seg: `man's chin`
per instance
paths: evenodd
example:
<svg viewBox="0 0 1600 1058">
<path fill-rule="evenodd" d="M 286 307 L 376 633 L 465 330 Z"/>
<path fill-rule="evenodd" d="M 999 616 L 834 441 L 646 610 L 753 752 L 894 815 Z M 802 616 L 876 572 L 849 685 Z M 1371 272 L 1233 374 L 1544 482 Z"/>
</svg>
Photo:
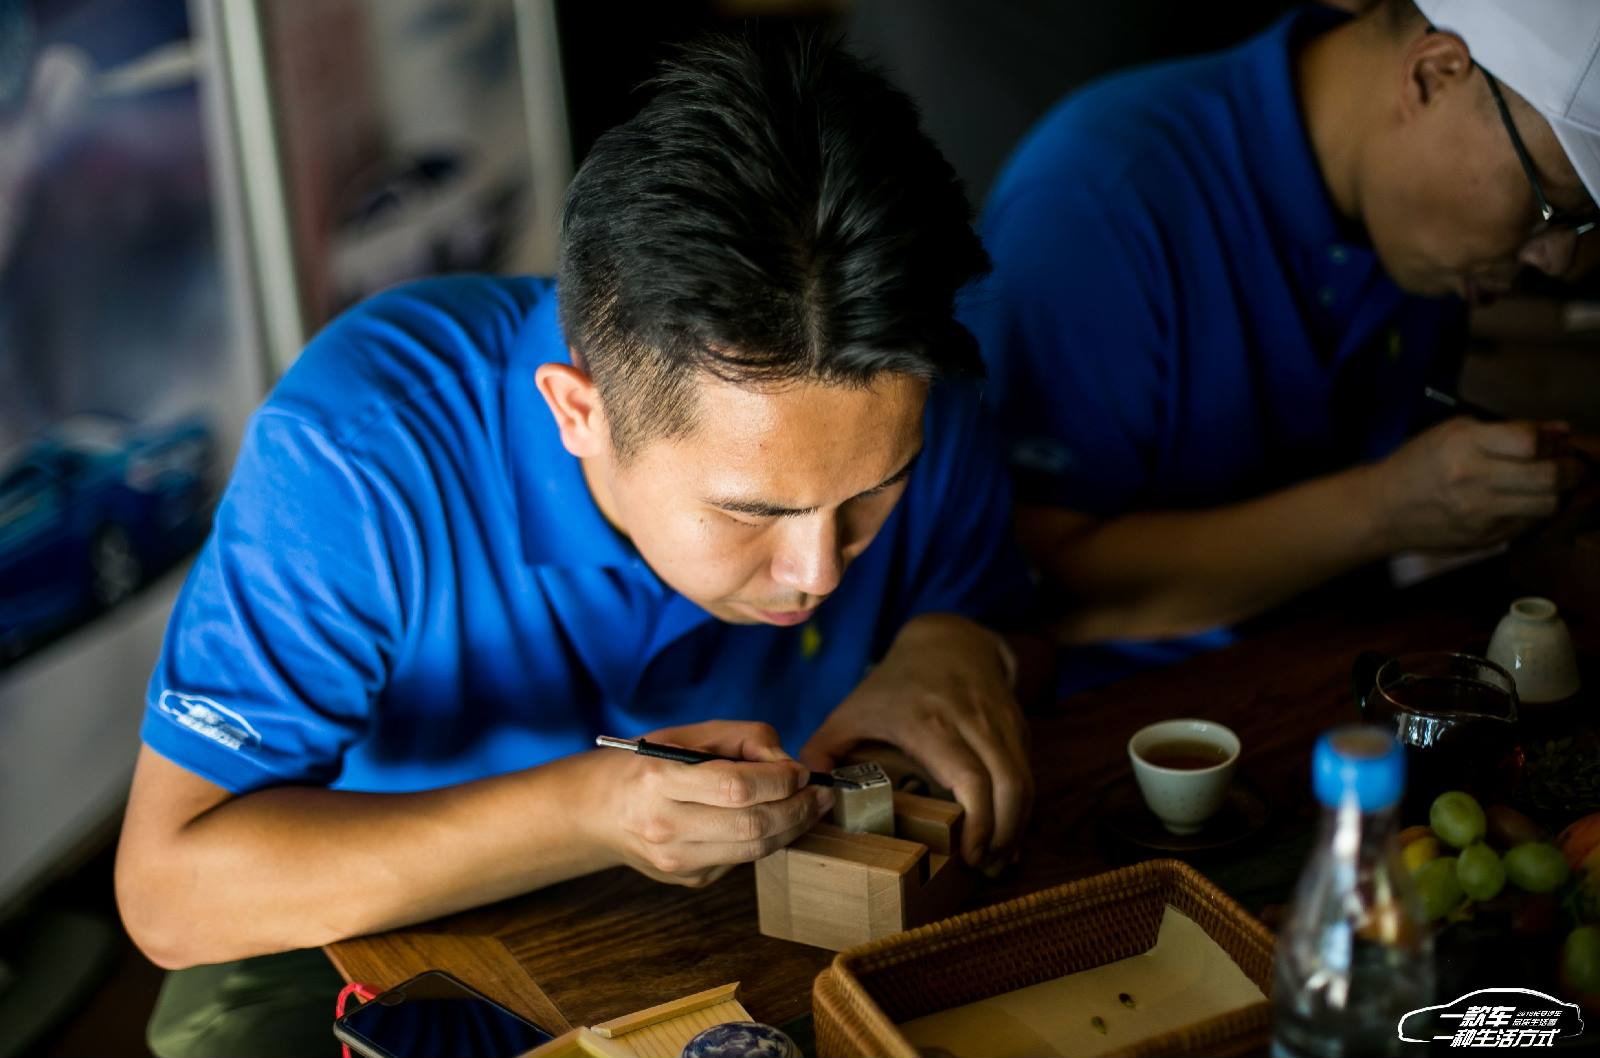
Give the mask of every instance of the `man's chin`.
<svg viewBox="0 0 1600 1058">
<path fill-rule="evenodd" d="M 761 624 L 758 618 L 726 606 L 718 606 L 709 609 L 713 616 L 724 623 L 745 626 Z"/>
</svg>

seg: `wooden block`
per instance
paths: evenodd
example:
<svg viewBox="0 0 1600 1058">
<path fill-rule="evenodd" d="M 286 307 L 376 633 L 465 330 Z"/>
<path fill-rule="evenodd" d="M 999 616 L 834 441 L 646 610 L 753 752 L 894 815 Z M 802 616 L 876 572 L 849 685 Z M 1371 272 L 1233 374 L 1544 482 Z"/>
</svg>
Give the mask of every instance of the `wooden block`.
<svg viewBox="0 0 1600 1058">
<path fill-rule="evenodd" d="M 960 826 L 964 811 L 958 803 L 896 791 L 894 798 L 896 836 L 902 839 L 922 843 L 932 851 L 948 856 L 960 847 Z"/>
<path fill-rule="evenodd" d="M 905 877 L 892 871 L 828 855 L 804 851 L 788 851 L 788 859 L 790 939 L 838 951 L 900 929 L 905 914 Z"/>
<path fill-rule="evenodd" d="M 846 831 L 894 836 L 895 816 L 893 798 L 894 790 L 889 778 L 878 764 L 868 762 L 848 765 L 835 769 L 832 775 L 853 785 L 835 787 L 836 801 L 832 815 L 835 824 Z"/>
<path fill-rule="evenodd" d="M 902 793 L 894 793 L 897 837 L 851 832 L 821 822 L 790 845 L 756 864 L 759 929 L 762 934 L 838 950 L 952 914 L 971 889 L 972 877 L 958 858 L 963 809 L 953 802 Z"/>
<path fill-rule="evenodd" d="M 788 874 L 789 850 L 783 849 L 765 857 L 755 863 L 759 933 L 767 936 L 791 939 L 794 935 L 790 903 L 790 886 Z"/>
<path fill-rule="evenodd" d="M 802 851 L 855 863 L 865 867 L 901 875 L 917 870 L 920 861 L 927 853 L 926 846 L 917 842 L 875 834 L 850 833 L 829 824 L 819 823 L 789 846 L 788 851 Z"/>
<path fill-rule="evenodd" d="M 865 941 L 897 932 L 905 928 L 910 914 L 910 895 L 921 882 L 914 874 L 904 874 L 894 878 L 886 874 L 870 877 L 868 881 L 867 904 L 867 928 Z"/>
</svg>

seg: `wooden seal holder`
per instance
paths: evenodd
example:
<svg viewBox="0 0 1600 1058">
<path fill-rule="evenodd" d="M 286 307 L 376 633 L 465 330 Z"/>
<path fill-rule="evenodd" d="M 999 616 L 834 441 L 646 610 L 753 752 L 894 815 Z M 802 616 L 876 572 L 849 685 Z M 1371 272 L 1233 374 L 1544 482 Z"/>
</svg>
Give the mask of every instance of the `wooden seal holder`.
<svg viewBox="0 0 1600 1058">
<path fill-rule="evenodd" d="M 853 832 L 821 822 L 795 842 L 755 863 L 760 933 L 837 951 L 951 915 L 970 890 L 973 880 L 959 858 L 962 807 L 952 802 L 900 792 L 892 793 L 895 836 Z"/>
</svg>

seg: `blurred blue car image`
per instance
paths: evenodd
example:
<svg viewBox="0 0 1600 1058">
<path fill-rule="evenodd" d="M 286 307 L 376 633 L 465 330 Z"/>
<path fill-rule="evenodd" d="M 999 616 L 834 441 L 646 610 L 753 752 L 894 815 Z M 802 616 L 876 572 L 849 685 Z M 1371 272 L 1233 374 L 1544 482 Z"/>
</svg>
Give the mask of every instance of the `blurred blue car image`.
<svg viewBox="0 0 1600 1058">
<path fill-rule="evenodd" d="M 81 415 L 65 419 L 37 435 L 0 467 L 0 663 L 14 659 L 53 634 L 123 600 L 198 544 L 208 530 L 214 496 L 215 441 L 211 429 L 199 417 L 151 428 L 107 415 Z"/>
</svg>

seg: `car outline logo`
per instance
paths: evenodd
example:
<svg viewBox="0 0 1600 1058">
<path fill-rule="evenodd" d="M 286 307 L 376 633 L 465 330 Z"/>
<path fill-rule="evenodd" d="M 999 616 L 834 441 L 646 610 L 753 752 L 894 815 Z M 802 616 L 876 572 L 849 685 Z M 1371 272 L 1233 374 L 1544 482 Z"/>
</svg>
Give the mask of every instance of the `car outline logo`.
<svg viewBox="0 0 1600 1058">
<path fill-rule="evenodd" d="M 262 741 L 260 733 L 240 714 L 205 696 L 164 690 L 157 701 L 158 709 L 179 724 L 232 750 L 258 747 Z"/>
<path fill-rule="evenodd" d="M 1451 1002 L 1420 1007 L 1407 1012 L 1395 1026 L 1399 1041 L 1413 1043 L 1430 1043 L 1434 1041 L 1407 1037 L 1404 1032 L 1405 1022 L 1412 1017 L 1434 1011 L 1440 1011 L 1467 1004 L 1474 996 L 1495 993 L 1518 993 L 1533 996 L 1562 1008 L 1570 1009 L 1577 1022 L 1577 1031 L 1573 1036 L 1582 1036 L 1585 1027 L 1580 1006 L 1576 1003 L 1568 1002 L 1534 989 L 1519 987 L 1480 988 L 1464 994 Z M 1446 1015 L 1454 1018 L 1461 1015 Z"/>
</svg>

